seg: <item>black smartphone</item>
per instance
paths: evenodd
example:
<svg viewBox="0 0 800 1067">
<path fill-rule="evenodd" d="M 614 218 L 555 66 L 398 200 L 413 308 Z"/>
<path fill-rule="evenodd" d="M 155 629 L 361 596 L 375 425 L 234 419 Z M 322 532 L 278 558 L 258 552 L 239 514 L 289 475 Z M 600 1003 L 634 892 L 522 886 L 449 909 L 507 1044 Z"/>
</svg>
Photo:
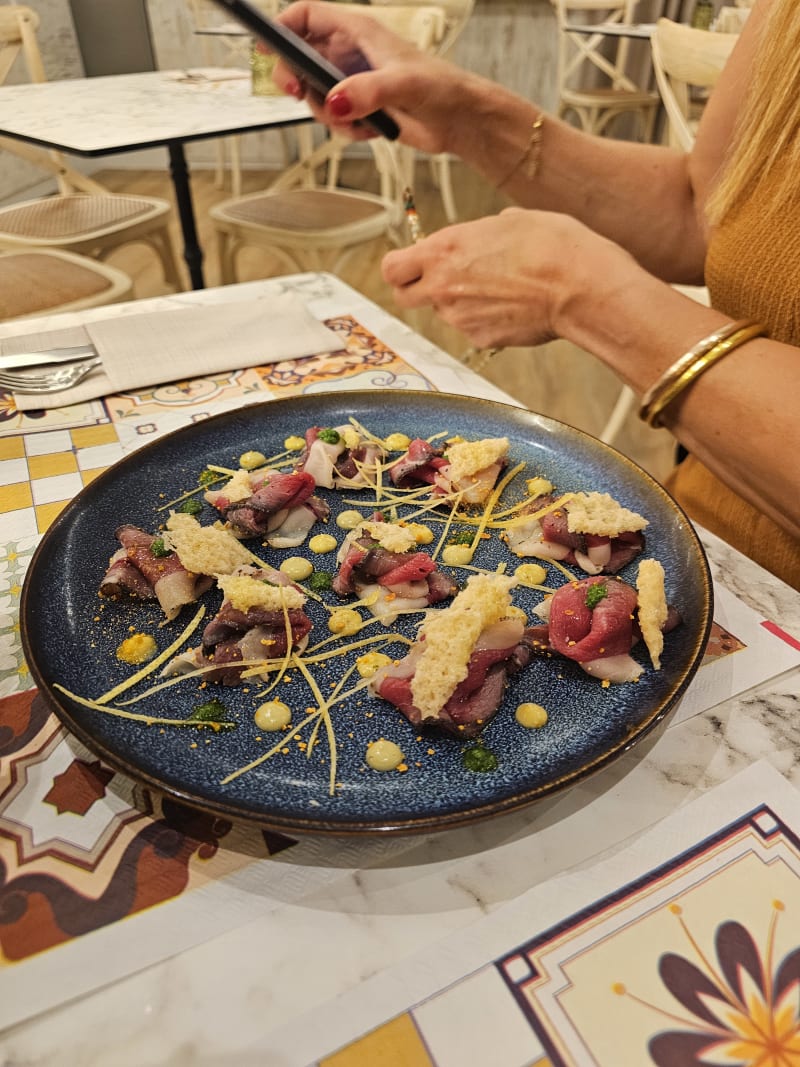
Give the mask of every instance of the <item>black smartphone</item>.
<svg viewBox="0 0 800 1067">
<path fill-rule="evenodd" d="M 347 76 L 292 31 L 265 15 L 245 0 L 216 0 L 217 4 L 250 29 L 275 51 L 289 66 L 323 97 L 337 84 Z M 384 137 L 393 140 L 399 136 L 399 128 L 392 118 L 383 111 L 376 111 L 367 116 L 363 121 Z"/>
</svg>

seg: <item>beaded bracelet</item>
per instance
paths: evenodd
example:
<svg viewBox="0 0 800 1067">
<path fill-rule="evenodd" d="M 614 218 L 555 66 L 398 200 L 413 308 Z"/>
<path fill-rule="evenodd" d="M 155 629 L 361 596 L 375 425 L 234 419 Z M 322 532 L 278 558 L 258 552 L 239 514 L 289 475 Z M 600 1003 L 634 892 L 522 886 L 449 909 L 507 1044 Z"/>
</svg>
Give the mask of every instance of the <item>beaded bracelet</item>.
<svg viewBox="0 0 800 1067">
<path fill-rule="evenodd" d="M 767 328 L 753 320 L 740 320 L 728 324 L 700 341 L 671 366 L 666 371 L 643 396 L 638 416 L 651 427 L 661 426 L 660 417 L 665 408 L 702 374 L 731 351 L 755 337 L 764 335 Z"/>
</svg>

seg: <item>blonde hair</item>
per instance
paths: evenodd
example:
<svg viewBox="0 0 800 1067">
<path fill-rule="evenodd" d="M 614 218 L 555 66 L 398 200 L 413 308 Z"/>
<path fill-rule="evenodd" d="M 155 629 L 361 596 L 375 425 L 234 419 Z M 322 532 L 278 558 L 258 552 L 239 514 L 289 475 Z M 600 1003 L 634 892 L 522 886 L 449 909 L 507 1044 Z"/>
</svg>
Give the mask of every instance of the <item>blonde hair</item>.
<svg viewBox="0 0 800 1067">
<path fill-rule="evenodd" d="M 709 198 L 706 208 L 709 221 L 715 224 L 732 211 L 743 198 L 752 196 L 780 159 L 784 164 L 782 183 L 769 199 L 775 208 L 783 206 L 800 193 L 800 3 L 796 0 L 774 0 L 765 22 L 742 111 L 739 118 L 730 151 L 719 182 Z"/>
</svg>

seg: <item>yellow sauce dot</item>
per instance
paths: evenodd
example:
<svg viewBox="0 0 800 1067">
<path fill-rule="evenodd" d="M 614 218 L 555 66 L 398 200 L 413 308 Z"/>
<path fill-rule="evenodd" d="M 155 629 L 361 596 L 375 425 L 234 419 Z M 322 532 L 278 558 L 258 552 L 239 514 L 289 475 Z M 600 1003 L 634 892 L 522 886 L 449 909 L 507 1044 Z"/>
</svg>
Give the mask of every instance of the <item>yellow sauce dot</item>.
<svg viewBox="0 0 800 1067">
<path fill-rule="evenodd" d="M 532 587 L 543 585 L 547 578 L 547 572 L 545 568 L 538 564 L 522 564 L 517 566 L 514 572 L 514 576 L 520 585 Z"/>
<path fill-rule="evenodd" d="M 331 613 L 328 622 L 328 628 L 333 633 L 345 636 L 353 635 L 358 631 L 362 624 L 362 619 L 358 612 L 352 609 L 339 609 Z"/>
<path fill-rule="evenodd" d="M 473 552 L 471 546 L 467 545 L 447 545 L 442 552 L 442 560 L 446 565 L 453 566 L 467 566 L 471 563 L 473 556 Z"/>
<path fill-rule="evenodd" d="M 535 477 L 528 480 L 526 484 L 529 496 L 534 497 L 547 495 L 553 492 L 554 486 L 548 479 L 541 477 Z"/>
<path fill-rule="evenodd" d="M 362 522 L 363 518 L 361 512 L 352 509 L 343 511 L 336 517 L 336 523 L 339 528 L 346 530 L 350 530 L 354 529 Z"/>
<path fill-rule="evenodd" d="M 523 727 L 532 729 L 543 727 L 548 722 L 548 716 L 547 711 L 540 705 L 533 703 L 523 703 L 518 706 L 515 713 L 516 721 Z"/>
<path fill-rule="evenodd" d="M 392 658 L 380 652 L 371 652 L 358 657 L 356 661 L 356 667 L 359 674 L 362 678 L 369 678 L 374 676 L 382 667 L 386 666 L 392 662 Z"/>
<path fill-rule="evenodd" d="M 284 441 L 284 448 L 288 451 L 302 451 L 305 447 L 305 439 L 302 437 L 294 435 L 287 437 Z"/>
<path fill-rule="evenodd" d="M 242 469 L 251 470 L 265 465 L 267 461 L 266 457 L 260 452 L 251 450 L 243 453 L 239 458 L 239 464 Z"/>
<path fill-rule="evenodd" d="M 403 451 L 407 450 L 410 444 L 410 439 L 406 434 L 397 432 L 389 435 L 384 442 L 386 448 L 390 451 Z"/>
<path fill-rule="evenodd" d="M 152 636 L 140 633 L 136 633 L 122 642 L 116 650 L 116 657 L 123 662 L 134 665 L 145 663 L 154 657 L 157 650 L 156 642 Z"/>
<path fill-rule="evenodd" d="M 309 550 L 318 554 L 322 554 L 333 551 L 337 548 L 337 541 L 332 535 L 326 534 L 317 534 L 309 540 L 308 545 Z"/>
<path fill-rule="evenodd" d="M 258 707 L 254 715 L 254 720 L 258 728 L 268 732 L 276 732 L 289 725 L 291 721 L 291 709 L 281 701 L 274 700 L 266 702 Z"/>
<path fill-rule="evenodd" d="M 283 573 L 293 581 L 301 581 L 309 577 L 313 572 L 314 568 L 310 561 L 302 557 L 294 556 L 288 558 L 281 562 L 279 569 Z"/>
<path fill-rule="evenodd" d="M 404 755 L 401 749 L 395 743 L 382 738 L 369 744 L 366 753 L 366 762 L 371 769 L 379 771 L 387 771 L 399 768 L 404 760 Z"/>
<path fill-rule="evenodd" d="M 418 523 L 409 523 L 404 525 L 406 530 L 410 531 L 414 538 L 415 543 L 421 545 L 429 544 L 433 541 L 434 535 L 432 530 L 428 527 Z"/>
</svg>

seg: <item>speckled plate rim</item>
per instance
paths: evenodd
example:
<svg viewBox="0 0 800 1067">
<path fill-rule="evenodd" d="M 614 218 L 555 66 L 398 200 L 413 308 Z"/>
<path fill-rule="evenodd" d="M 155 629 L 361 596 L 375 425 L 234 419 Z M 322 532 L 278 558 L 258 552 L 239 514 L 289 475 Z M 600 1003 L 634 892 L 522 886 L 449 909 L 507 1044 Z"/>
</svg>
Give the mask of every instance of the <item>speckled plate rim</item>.
<svg viewBox="0 0 800 1067">
<path fill-rule="evenodd" d="M 20 610 L 22 651 L 42 698 L 70 733 L 114 770 L 162 795 L 207 813 L 281 833 L 344 836 L 432 833 L 467 825 L 526 807 L 587 779 L 628 753 L 666 717 L 682 696 L 700 665 L 713 621 L 713 582 L 704 548 L 688 517 L 667 491 L 655 479 L 625 455 L 571 425 L 525 409 L 495 401 L 440 392 L 404 391 L 398 396 L 389 391 L 339 391 L 282 398 L 247 405 L 171 431 L 114 463 L 76 495 L 48 528 L 33 555 L 22 587 Z M 700 584 L 702 615 L 684 668 L 676 677 L 669 693 L 628 735 L 570 773 L 555 777 L 543 784 L 456 811 L 409 818 L 337 821 L 332 819 L 252 812 L 240 805 L 202 797 L 156 777 L 124 757 L 93 734 L 74 713 L 69 703 L 50 687 L 28 635 L 27 619 L 37 607 L 29 593 L 39 567 L 59 546 L 78 509 L 109 480 L 118 480 L 128 466 L 140 463 L 178 439 L 197 433 L 197 428 L 252 414 L 296 408 L 299 415 L 319 402 L 337 400 L 344 413 L 366 403 L 389 406 L 394 403 L 480 408 L 497 418 L 507 417 L 521 431 L 529 434 L 537 428 L 551 432 L 568 432 L 594 453 L 603 452 L 644 482 L 648 491 L 659 495 L 681 524 L 682 532 L 699 565 L 695 578 Z"/>
</svg>

